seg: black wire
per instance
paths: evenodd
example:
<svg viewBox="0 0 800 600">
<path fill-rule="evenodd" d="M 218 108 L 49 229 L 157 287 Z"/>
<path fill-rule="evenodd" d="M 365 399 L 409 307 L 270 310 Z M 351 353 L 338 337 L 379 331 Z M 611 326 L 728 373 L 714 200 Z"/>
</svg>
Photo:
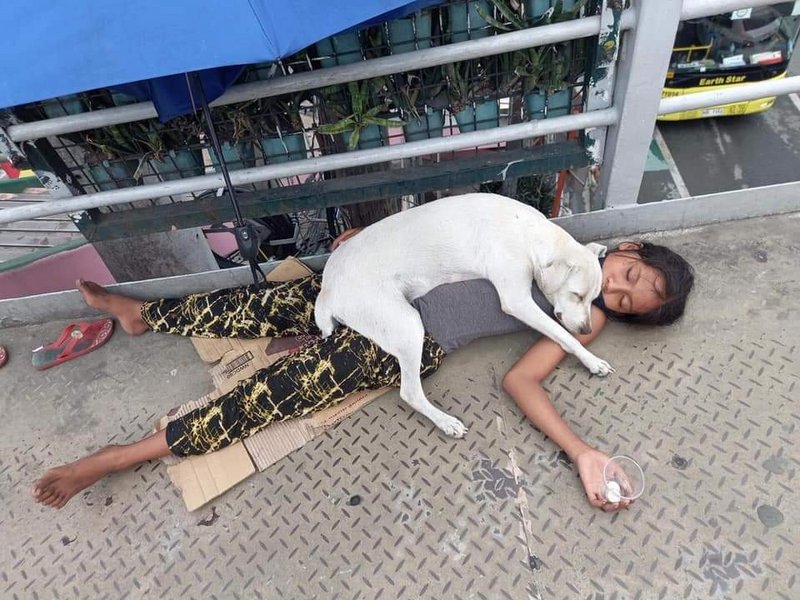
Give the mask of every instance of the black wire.
<svg viewBox="0 0 800 600">
<path fill-rule="evenodd" d="M 210 137 L 216 154 L 217 160 L 221 168 L 227 191 L 231 200 L 234 212 L 236 226 L 242 226 L 245 224 L 240 209 L 234 188 L 231 182 L 226 162 L 223 156 L 220 143 L 214 126 L 210 108 L 207 101 L 199 73 L 193 71 L 192 76 L 193 81 L 197 87 L 202 110 Z"/>
<path fill-rule="evenodd" d="M 245 256 L 243 241 L 238 237 L 240 233 L 249 237 L 249 244 L 258 243 L 252 238 L 256 235 L 253 227 L 245 222 L 241 213 L 235 190 L 230 179 L 227 164 L 223 156 L 220 143 L 214 126 L 211 113 L 198 72 L 192 72 L 192 80 L 196 86 L 211 141 L 217 156 L 217 160 L 221 168 L 227 191 L 233 207 L 235 218 L 235 233 L 240 253 Z M 266 281 L 265 276 L 257 263 L 257 250 L 256 255 L 247 257 L 254 283 L 259 285 L 259 279 Z"/>
</svg>

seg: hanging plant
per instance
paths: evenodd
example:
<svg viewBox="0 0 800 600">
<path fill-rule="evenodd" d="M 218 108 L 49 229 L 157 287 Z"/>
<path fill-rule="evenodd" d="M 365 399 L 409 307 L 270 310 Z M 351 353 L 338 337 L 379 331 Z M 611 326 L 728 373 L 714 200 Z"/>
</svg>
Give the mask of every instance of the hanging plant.
<svg viewBox="0 0 800 600">
<path fill-rule="evenodd" d="M 452 112 L 459 112 L 473 102 L 485 100 L 491 98 L 494 94 L 485 63 L 492 58 L 486 59 L 476 59 L 451 63 L 444 66 L 444 77 L 447 83 L 447 91 L 450 105 Z"/>
<path fill-rule="evenodd" d="M 260 135 L 279 136 L 290 133 L 302 132 L 303 128 L 300 112 L 303 97 L 299 94 L 264 98 L 258 100 L 251 117 L 255 129 L 259 130 Z"/>
<path fill-rule="evenodd" d="M 436 110 L 440 110 L 448 106 L 448 100 L 446 92 L 446 83 L 442 77 L 442 72 L 440 68 L 435 67 L 412 72 L 401 73 L 391 78 L 391 103 L 400 110 L 404 120 L 419 119 L 426 111 L 426 107 Z"/>
<path fill-rule="evenodd" d="M 142 158 L 149 159 L 152 167 L 164 180 L 171 180 L 202 175 L 204 171 L 203 157 L 199 147 L 201 128 L 195 117 L 181 116 L 173 119 L 166 124 L 162 124 L 156 120 L 143 123 L 142 142 L 149 147 L 149 152 Z"/>
<path fill-rule="evenodd" d="M 335 123 L 321 125 L 316 129 L 320 133 L 329 135 L 344 134 L 349 133 L 349 138 L 347 144 L 349 150 L 355 150 L 358 146 L 362 135 L 366 129 L 372 126 L 381 127 L 392 127 L 404 125 L 404 122 L 379 116 L 388 113 L 389 107 L 385 100 L 382 103 L 367 109 L 370 87 L 375 85 L 375 80 L 366 80 L 359 83 L 350 81 L 347 86 L 350 102 L 350 114 L 346 114 L 340 107 L 332 106 L 333 112 L 341 119 Z"/>
<path fill-rule="evenodd" d="M 300 114 L 303 96 L 298 94 L 268 98 L 264 98 L 259 102 L 257 127 L 259 132 L 261 150 L 267 163 L 271 164 L 306 158 L 306 149 L 303 125 Z"/>
</svg>

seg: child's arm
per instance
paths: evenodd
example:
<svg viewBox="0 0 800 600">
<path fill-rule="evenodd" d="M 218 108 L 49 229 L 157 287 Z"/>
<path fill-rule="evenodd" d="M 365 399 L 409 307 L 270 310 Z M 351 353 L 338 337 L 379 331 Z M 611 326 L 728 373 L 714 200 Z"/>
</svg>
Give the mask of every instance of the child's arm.
<svg viewBox="0 0 800 600">
<path fill-rule="evenodd" d="M 625 503 L 604 505 L 603 488 L 603 469 L 608 457 L 587 444 L 571 430 L 550 401 L 542 385 L 544 381 L 566 355 L 559 345 L 548 338 L 544 337 L 532 346 L 505 375 L 503 382 L 503 388 L 515 401 L 529 420 L 555 443 L 564 450 L 577 467 L 589 501 L 594 506 L 610 510 L 617 510 L 624 507 Z M 597 307 L 592 307 L 592 321 L 593 329 L 591 334 L 575 336 L 583 345 L 587 345 L 600 333 L 607 321 L 605 314 Z"/>
</svg>

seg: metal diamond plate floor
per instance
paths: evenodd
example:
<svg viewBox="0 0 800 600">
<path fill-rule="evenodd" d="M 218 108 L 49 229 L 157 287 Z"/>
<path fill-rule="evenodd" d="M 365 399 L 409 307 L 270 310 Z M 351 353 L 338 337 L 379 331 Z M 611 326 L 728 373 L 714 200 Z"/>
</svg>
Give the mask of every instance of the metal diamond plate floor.
<svg viewBox="0 0 800 600">
<path fill-rule="evenodd" d="M 454 354 L 426 385 L 432 401 L 462 418 L 471 428 L 465 440 L 446 439 L 390 393 L 277 465 L 253 477 L 197 513 L 187 513 L 159 462 L 102 481 L 58 513 L 40 507 L 29 499 L 30 483 L 49 467 L 110 442 L 132 441 L 146 433 L 154 417 L 179 401 L 195 398 L 210 389 L 210 381 L 187 340 L 151 335 L 131 339 L 118 332 L 105 348 L 41 374 L 28 367 L 27 351 L 61 331 L 62 323 L 0 331 L 0 341 L 12 351 L 12 361 L 0 371 L 0 502 L 0 598 L 479 598 L 800 598 L 798 509 L 800 333 L 800 217 L 785 215 L 657 236 L 688 256 L 697 268 L 699 284 L 685 322 L 668 329 L 637 329 L 613 324 L 595 345 L 596 353 L 612 361 L 618 372 L 606 380 L 589 377 L 574 359 L 566 362 L 547 383 L 556 404 L 575 429 L 604 451 L 628 453 L 643 461 L 648 482 L 644 497 L 629 511 L 611 517 L 586 504 L 575 471 L 553 445 L 527 423 L 499 386 L 504 372 L 534 339 L 528 334 L 485 340 Z"/>
</svg>

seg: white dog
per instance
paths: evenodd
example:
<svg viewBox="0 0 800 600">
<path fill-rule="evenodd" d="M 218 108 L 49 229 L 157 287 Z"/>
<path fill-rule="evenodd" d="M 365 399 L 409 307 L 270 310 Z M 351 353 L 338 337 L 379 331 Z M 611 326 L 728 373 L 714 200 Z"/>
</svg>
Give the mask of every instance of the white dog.
<svg viewBox="0 0 800 600">
<path fill-rule="evenodd" d="M 593 355 L 543 311 L 532 299 L 531 284 L 534 279 L 565 328 L 571 332 L 587 334 L 591 331 L 591 301 L 601 292 L 602 274 L 598 259 L 607 249 L 599 244 L 582 245 L 532 207 L 500 195 L 476 193 L 442 199 L 384 218 L 342 244 L 330 257 L 324 270 L 321 290 L 315 308 L 315 320 L 324 337 L 332 333 L 338 322 L 360 332 L 398 359 L 401 376 L 400 397 L 448 435 L 461 438 L 468 429 L 457 419 L 434 407 L 424 395 L 420 374 L 424 337 L 423 322 L 410 302 L 442 284 L 473 279 L 487 279 L 494 285 L 500 298 L 502 310 L 557 342 L 565 351 L 574 354 L 593 374 L 604 375 L 614 371 L 608 363 Z"/>
</svg>

